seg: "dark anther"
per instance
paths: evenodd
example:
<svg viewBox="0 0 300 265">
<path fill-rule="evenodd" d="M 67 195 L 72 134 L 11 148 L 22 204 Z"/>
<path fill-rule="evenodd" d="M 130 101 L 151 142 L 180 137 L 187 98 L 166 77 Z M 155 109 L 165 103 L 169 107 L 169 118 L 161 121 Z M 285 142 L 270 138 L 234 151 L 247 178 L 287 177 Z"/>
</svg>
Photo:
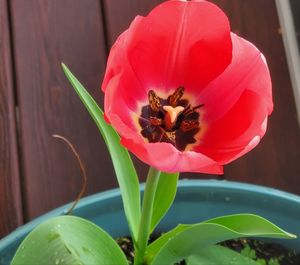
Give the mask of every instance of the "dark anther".
<svg viewBox="0 0 300 265">
<path fill-rule="evenodd" d="M 141 114 L 139 118 L 139 124 L 141 127 L 141 135 L 147 139 L 150 143 L 161 142 L 169 143 L 175 146 L 178 150 L 183 151 L 185 150 L 187 146 L 197 142 L 196 136 L 200 129 L 200 121 L 199 123 L 200 114 L 197 110 L 205 105 L 202 104 L 192 107 L 188 100 L 184 98 L 184 87 L 178 87 L 171 95 L 166 98 L 160 98 L 152 89 L 148 93 L 148 98 L 149 104 L 142 107 Z"/>
<path fill-rule="evenodd" d="M 182 87 L 178 87 L 174 93 L 168 97 L 168 101 L 171 106 L 174 107 L 178 106 L 178 104 L 184 93 L 184 88 Z"/>
<path fill-rule="evenodd" d="M 183 120 L 180 126 L 180 129 L 185 132 L 192 130 L 199 127 L 199 121 L 195 120 Z"/>
<path fill-rule="evenodd" d="M 195 110 L 200 108 L 204 106 L 206 104 L 202 104 L 198 105 L 194 107 L 193 106 L 193 111 L 195 111 Z"/>
<path fill-rule="evenodd" d="M 148 98 L 150 106 L 153 111 L 158 112 L 161 106 L 159 97 L 156 94 L 153 90 L 150 90 L 148 93 Z"/>
<path fill-rule="evenodd" d="M 188 115 L 194 112 L 198 109 L 204 106 L 204 104 L 201 104 L 194 107 L 191 107 L 191 106 L 189 103 L 185 108 L 183 112 L 184 115 Z"/>
<path fill-rule="evenodd" d="M 155 126 L 159 126 L 162 125 L 162 119 L 155 117 L 150 117 L 150 120 L 149 118 L 151 125 Z"/>
</svg>

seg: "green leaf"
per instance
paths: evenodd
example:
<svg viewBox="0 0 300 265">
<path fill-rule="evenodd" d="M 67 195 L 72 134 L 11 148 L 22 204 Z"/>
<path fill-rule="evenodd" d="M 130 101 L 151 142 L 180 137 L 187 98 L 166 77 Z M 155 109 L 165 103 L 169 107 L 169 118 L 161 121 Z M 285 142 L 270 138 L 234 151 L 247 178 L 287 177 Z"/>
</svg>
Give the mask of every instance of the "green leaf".
<svg viewBox="0 0 300 265">
<path fill-rule="evenodd" d="M 285 231 L 280 228 L 271 222 L 260 216 L 252 214 L 234 214 L 236 215 L 231 215 L 214 218 L 209 220 L 205 221 L 205 223 L 209 223 L 218 224 L 226 227 L 234 231 L 238 231 L 246 236 L 256 236 L 272 238 L 277 238 L 292 239 L 296 238 L 296 236 Z"/>
<path fill-rule="evenodd" d="M 153 207 L 153 213 L 151 223 L 150 232 L 152 232 L 166 213 L 172 204 L 176 195 L 178 178 L 179 177 L 179 173 L 173 173 L 175 174 L 169 173 L 161 172 L 155 195 Z"/>
<path fill-rule="evenodd" d="M 82 218 L 71 216 L 58 216 L 43 223 L 37 227 L 27 236 L 18 249 L 12 261 L 11 265 L 22 265 L 26 264 L 35 265 L 51 264 L 60 265 L 90 265 L 109 264 L 124 265 L 128 263 L 124 254 L 115 241 L 104 231 L 92 223 Z"/>
<path fill-rule="evenodd" d="M 215 218 L 198 224 L 190 225 L 179 225 L 174 229 L 165 234 L 148 246 L 146 254 L 146 259 L 148 263 L 153 265 L 162 264 L 171 264 L 193 255 L 199 250 L 225 240 L 243 237 L 266 237 L 290 239 L 295 238 L 295 236 L 284 231 L 264 218 L 250 214 L 239 214 Z"/>
<path fill-rule="evenodd" d="M 242 255 L 251 259 L 256 259 L 256 251 L 253 249 L 248 245 L 247 244 L 244 248 L 244 249 L 241 250 L 241 255 Z"/>
<path fill-rule="evenodd" d="M 122 196 L 125 213 L 133 238 L 136 240 L 137 236 L 140 217 L 141 212 L 140 199 L 139 182 L 135 168 L 128 152 L 120 143 L 120 138 L 116 131 L 111 126 L 105 122 L 103 112 L 94 100 L 82 85 L 71 72 L 66 65 L 62 64 L 63 69 L 65 74 L 87 109 L 100 131 L 105 141 L 111 156 L 115 170 Z"/>
<path fill-rule="evenodd" d="M 190 256 L 186 260 L 186 264 L 189 265 L 229 265 L 259 265 L 259 263 L 232 250 L 225 247 L 213 245 L 214 246 L 207 247 L 200 251 L 195 255 Z"/>
</svg>

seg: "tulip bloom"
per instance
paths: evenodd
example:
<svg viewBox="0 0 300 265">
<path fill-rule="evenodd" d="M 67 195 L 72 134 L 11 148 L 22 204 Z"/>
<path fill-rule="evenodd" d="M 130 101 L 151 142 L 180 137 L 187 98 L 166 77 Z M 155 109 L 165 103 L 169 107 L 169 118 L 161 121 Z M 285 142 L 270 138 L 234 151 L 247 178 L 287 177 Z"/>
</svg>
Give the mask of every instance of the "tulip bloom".
<svg viewBox="0 0 300 265">
<path fill-rule="evenodd" d="M 110 52 L 102 88 L 105 93 L 105 112 L 107 119 L 120 134 L 122 144 L 144 162 L 160 170 L 168 172 L 196 172 L 222 174 L 224 165 L 245 154 L 256 146 L 266 132 L 267 118 L 273 108 L 270 76 L 265 58 L 255 46 L 231 32 L 227 17 L 218 7 L 204 0 L 185 1 L 181 0 L 172 0 L 159 5 L 145 17 L 138 16 L 126 31 L 120 35 Z"/>
</svg>

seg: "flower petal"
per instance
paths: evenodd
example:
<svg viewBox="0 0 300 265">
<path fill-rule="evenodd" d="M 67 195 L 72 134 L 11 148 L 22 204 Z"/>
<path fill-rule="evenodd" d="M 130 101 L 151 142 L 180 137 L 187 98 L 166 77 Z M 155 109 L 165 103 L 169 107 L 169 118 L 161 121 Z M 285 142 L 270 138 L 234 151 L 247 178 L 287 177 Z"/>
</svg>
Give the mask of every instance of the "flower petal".
<svg viewBox="0 0 300 265">
<path fill-rule="evenodd" d="M 107 64 L 106 71 L 102 85 L 102 89 L 105 93 L 113 88 L 116 101 L 124 97 L 124 101 L 129 105 L 131 109 L 136 109 L 138 102 L 144 102 L 147 98 L 147 93 L 145 88 L 138 78 L 128 60 L 128 52 L 127 54 L 128 43 L 133 35 L 129 33 L 134 30 L 138 26 L 143 18 L 138 16 L 131 24 L 130 29 L 129 29 L 121 34 L 113 46 L 110 52 Z M 111 80 L 117 77 L 118 82 L 114 81 L 112 86 Z"/>
<path fill-rule="evenodd" d="M 106 91 L 106 86 L 111 78 L 121 71 L 125 71 L 125 76 L 130 71 L 135 74 L 142 87 L 147 90 L 155 88 L 169 92 L 181 85 L 185 85 L 189 89 L 199 90 L 216 77 L 227 67 L 231 60 L 231 52 L 232 48 L 230 36 L 230 29 L 228 20 L 224 13 L 216 6 L 206 1 L 192 1 L 188 2 L 184 1 L 175 0 L 165 2 L 157 7 L 145 18 L 139 17 L 133 22 L 128 30 L 121 35 L 112 49 L 109 58 L 105 77 L 102 88 Z M 135 86 L 126 91 L 130 94 L 135 93 Z"/>
<path fill-rule="evenodd" d="M 265 59 L 259 50 L 254 45 L 232 33 L 233 53 L 232 62 L 224 72 L 216 79 L 212 82 L 201 92 L 197 101 L 205 104 L 205 112 L 203 119 L 207 122 L 212 122 L 218 119 L 231 109 L 246 89 L 256 92 L 265 102 L 269 115 L 271 112 L 273 107 L 270 74 Z"/>
<path fill-rule="evenodd" d="M 249 151 L 257 145 L 265 132 L 267 121 L 267 117 L 271 112 L 273 107 L 270 76 L 265 59 L 261 53 L 250 43 L 230 32 L 228 20 L 222 11 L 214 5 L 206 1 L 200 0 L 189 1 L 173 0 L 164 3 L 157 7 L 146 17 L 137 17 L 128 29 L 117 40 L 110 53 L 102 88 L 105 93 L 105 115 L 121 136 L 123 145 L 144 162 L 160 170 L 168 172 L 196 172 L 222 174 L 222 165 L 234 160 Z M 187 95 L 192 105 L 204 104 L 200 111 L 203 133 L 196 146 L 190 151 L 181 152 L 169 143 L 150 143 L 141 135 L 137 120 L 142 106 L 148 103 L 147 96 L 149 89 L 155 90 L 160 95 L 167 96 L 180 86 L 184 86 Z"/>
<path fill-rule="evenodd" d="M 267 127 L 267 122 L 268 118 L 266 115 L 266 117 L 262 125 L 261 124 L 261 129 L 259 133 L 259 135 L 257 135 L 245 146 L 243 150 L 234 156 L 230 158 L 230 159 L 226 161 L 226 164 L 239 158 L 247 153 L 253 149 L 259 144 L 261 139 L 264 135 L 266 131 Z"/>
<path fill-rule="evenodd" d="M 116 76 L 108 82 L 110 83 L 106 86 L 110 88 L 106 91 L 105 103 L 106 115 L 108 119 L 122 137 L 122 143 L 127 149 L 133 153 L 140 159 L 146 163 L 159 169 L 166 172 L 197 172 L 215 174 L 222 174 L 223 172 L 222 166 L 218 165 L 216 162 L 202 154 L 200 154 L 191 151 L 181 152 L 172 145 L 167 143 L 147 143 L 147 140 L 142 137 L 135 124 L 134 125 L 133 113 L 126 104 L 122 96 L 117 101 L 115 97 L 117 91 L 120 91 L 115 87 L 119 87 L 114 83 L 119 81 L 121 76 Z"/>
<path fill-rule="evenodd" d="M 162 171 L 171 173 L 176 172 L 194 172 L 214 174 L 223 174 L 223 168 L 214 161 L 208 157 L 202 154 L 191 151 L 179 152 L 173 145 L 166 143 L 147 143 L 143 144 L 139 143 L 135 140 L 122 137 L 121 143 L 129 150 L 130 150 L 140 159 L 144 162 Z"/>
<path fill-rule="evenodd" d="M 134 117 L 135 113 L 134 110 L 136 102 L 134 98 L 129 98 L 126 94 L 123 93 L 125 90 L 118 89 L 121 77 L 121 75 L 114 76 L 107 85 L 107 91 L 105 95 L 104 105 L 105 109 L 105 117 L 121 135 L 124 133 L 124 127 L 128 127 L 135 135 L 135 137 L 141 137 L 137 131 L 137 127 L 135 123 Z M 122 123 L 122 129 L 118 127 L 120 127 L 120 123 Z M 127 80 L 132 80 L 131 78 Z"/>
<path fill-rule="evenodd" d="M 243 154 L 253 148 L 258 144 L 257 137 L 261 138 L 264 134 L 266 130 L 268 111 L 263 98 L 256 93 L 250 90 L 245 90 L 236 104 L 220 119 L 208 125 L 205 133 L 199 145 L 192 150 L 200 152 L 210 157 L 221 164 L 225 164 L 237 158 L 239 154 Z"/>
</svg>

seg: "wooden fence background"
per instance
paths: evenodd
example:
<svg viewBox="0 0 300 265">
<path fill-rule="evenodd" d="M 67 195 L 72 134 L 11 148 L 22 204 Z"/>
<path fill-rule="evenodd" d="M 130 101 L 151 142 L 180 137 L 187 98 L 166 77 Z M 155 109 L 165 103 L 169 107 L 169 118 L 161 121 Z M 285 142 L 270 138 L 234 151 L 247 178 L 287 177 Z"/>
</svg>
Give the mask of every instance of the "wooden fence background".
<svg viewBox="0 0 300 265">
<path fill-rule="evenodd" d="M 127 28 L 131 20 L 138 14 L 146 14 L 156 5 L 163 1 L 153 0 L 0 0 L 0 237 L 1 238 L 21 224 L 51 209 L 74 199 L 81 186 L 81 180 L 78 165 L 66 146 L 50 136 L 55 133 L 64 135 L 76 146 L 88 170 L 88 194 L 115 187 L 116 183 L 109 156 L 95 126 L 61 71 L 60 62 L 64 61 L 86 86 L 94 97 L 101 103 L 103 99 L 100 87 L 109 49 L 118 35 Z M 285 56 L 280 28 L 274 0 L 214 0 L 229 16 L 233 31 L 255 43 L 264 53 L 268 60 L 273 80 L 275 108 L 270 120 L 268 131 L 263 141 L 254 151 L 225 168 L 225 179 L 261 184 L 300 194 L 300 136 L 294 100 Z M 184 177 L 199 178 L 211 178 L 216 176 L 183 174 Z M 138 162 L 140 175 L 145 176 L 146 167 Z"/>
</svg>

